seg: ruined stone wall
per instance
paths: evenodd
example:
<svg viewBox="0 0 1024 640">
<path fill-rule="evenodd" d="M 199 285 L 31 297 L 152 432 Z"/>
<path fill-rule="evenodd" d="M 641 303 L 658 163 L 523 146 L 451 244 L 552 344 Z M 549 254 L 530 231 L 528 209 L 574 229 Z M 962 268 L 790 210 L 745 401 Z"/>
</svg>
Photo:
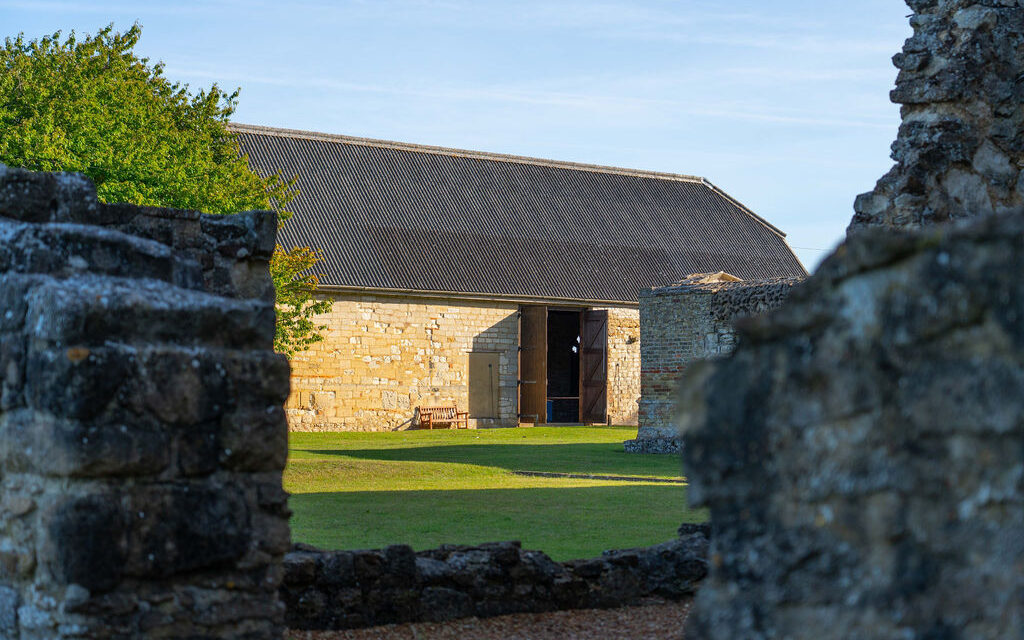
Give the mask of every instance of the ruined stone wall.
<svg viewBox="0 0 1024 640">
<path fill-rule="evenodd" d="M 680 445 L 676 423 L 677 387 L 690 366 L 696 362 L 729 354 L 734 349 L 736 340 L 734 326 L 736 319 L 778 307 L 786 298 L 794 285 L 800 282 L 800 278 L 752 281 L 714 281 L 700 273 L 677 284 L 643 291 L 640 297 L 640 316 L 642 335 L 640 378 L 642 392 L 639 404 L 639 426 L 637 438 L 624 443 L 628 453 L 679 453 Z"/>
<path fill-rule="evenodd" d="M 878 183 L 873 191 L 857 197 L 851 231 L 868 226 L 911 227 L 970 217 L 1024 210 L 1024 108 L 1024 78 L 1024 11 L 1019 0 L 907 0 L 914 13 L 910 21 L 915 33 L 893 60 L 900 71 L 891 100 L 902 105 L 902 124 L 891 154 L 897 164 Z"/>
<path fill-rule="evenodd" d="M 899 163 L 872 193 L 858 198 L 849 237 L 779 311 L 740 323 L 740 345 L 731 358 L 692 367 L 681 396 L 689 500 L 711 508 L 710 573 L 689 616 L 687 638 L 943 638 L 1024 639 L 1024 278 L 1024 216 L 1020 172 L 1024 139 L 1024 5 L 1018 0 L 909 0 L 915 33 L 895 61 L 903 70 L 893 98 L 904 103 L 904 122 L 893 153 Z"/>
<path fill-rule="evenodd" d="M 281 405 L 288 390 L 288 362 L 271 351 L 274 329 L 273 293 L 267 268 L 277 230 L 274 214 L 257 212 L 221 217 L 158 209 L 98 205 L 92 184 L 78 175 L 32 173 L 0 167 L 0 558 L 0 637 L 7 639 L 161 637 L 277 638 L 282 630 L 283 608 L 277 597 L 281 559 L 289 544 L 286 497 L 280 482 L 286 454 L 286 429 Z"/>
<path fill-rule="evenodd" d="M 681 538 L 651 547 L 606 552 L 600 557 L 556 563 L 541 551 L 522 550 L 518 542 L 503 542 L 472 546 L 448 545 L 418 553 L 405 545 L 394 545 L 382 550 L 324 551 L 302 545 L 286 556 L 282 596 L 287 605 L 287 623 L 291 629 L 341 629 L 419 621 L 441 621 L 473 616 L 486 617 L 512 613 L 626 606 L 652 598 L 676 600 L 689 596 L 707 572 L 707 531 L 705 525 L 690 525 L 680 530 Z"/>
<path fill-rule="evenodd" d="M 497 419 L 471 419 L 470 426 L 513 426 L 517 425 L 518 304 L 381 296 L 331 294 L 332 311 L 317 317 L 316 323 L 326 325 L 325 340 L 292 358 L 292 392 L 286 405 L 290 429 L 300 431 L 384 431 L 413 426 L 416 406 L 457 404 L 462 412 L 469 408 L 469 352 L 499 352 L 499 415 Z"/>
<path fill-rule="evenodd" d="M 616 308 L 608 308 L 608 315 L 607 410 L 609 424 L 620 425 L 636 425 L 638 417 L 638 400 L 640 396 L 640 324 L 638 309 Z"/>
<path fill-rule="evenodd" d="M 712 527 L 711 573 L 698 595 L 688 638 L 1022 638 L 1024 629 L 1024 337 L 1024 214 L 986 218 L 965 229 L 937 228 L 905 235 L 887 231 L 862 232 L 847 242 L 774 314 L 742 324 L 740 346 L 731 358 L 692 371 L 682 415 L 691 506 L 710 506 Z"/>
</svg>

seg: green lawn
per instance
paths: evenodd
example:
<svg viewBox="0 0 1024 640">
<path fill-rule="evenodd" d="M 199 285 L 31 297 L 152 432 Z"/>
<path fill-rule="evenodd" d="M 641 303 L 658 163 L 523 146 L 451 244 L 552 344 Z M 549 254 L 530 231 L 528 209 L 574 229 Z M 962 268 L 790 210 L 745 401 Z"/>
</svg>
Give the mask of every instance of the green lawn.
<svg viewBox="0 0 1024 640">
<path fill-rule="evenodd" d="M 684 485 L 516 476 L 513 470 L 628 476 L 647 478 L 680 478 L 682 474 L 678 456 L 624 454 L 621 441 L 635 437 L 636 427 L 559 427 L 510 429 L 410 431 L 391 433 L 292 433 L 284 487 L 291 492 L 293 540 L 330 548 L 373 548 L 401 542 L 422 550 L 444 543 L 474 544 L 488 541 L 518 539 L 527 548 L 541 549 L 558 560 L 598 555 L 602 550 L 654 544 L 672 538 L 680 522 L 706 520 L 706 512 L 686 509 Z"/>
</svg>

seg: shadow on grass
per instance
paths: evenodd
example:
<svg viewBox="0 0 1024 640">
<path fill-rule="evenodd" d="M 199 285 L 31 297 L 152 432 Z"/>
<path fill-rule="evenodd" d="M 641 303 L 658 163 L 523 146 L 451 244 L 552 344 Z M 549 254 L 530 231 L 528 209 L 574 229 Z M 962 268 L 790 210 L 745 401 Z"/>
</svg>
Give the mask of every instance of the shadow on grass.
<svg viewBox="0 0 1024 640">
<path fill-rule="evenodd" d="M 294 450 L 322 456 L 341 456 L 369 460 L 411 462 L 409 461 L 466 464 L 501 468 L 509 470 L 572 473 L 585 473 L 659 477 L 682 477 L 681 462 L 677 456 L 663 455 L 626 454 L 619 443 L 596 443 L 541 445 L 508 444 L 471 444 L 378 449 L 306 449 L 298 448 Z"/>
<path fill-rule="evenodd" d="M 445 543 L 470 544 L 502 540 L 520 540 L 525 548 L 540 549 L 557 560 L 597 556 L 602 550 L 652 545 L 671 539 L 682 522 L 706 522 L 706 511 L 687 509 L 684 486 L 620 485 L 588 487 L 495 489 L 448 491 L 379 491 L 299 494 L 291 495 L 293 540 L 333 549 L 378 548 L 397 543 L 409 544 L 419 551 Z"/>
</svg>

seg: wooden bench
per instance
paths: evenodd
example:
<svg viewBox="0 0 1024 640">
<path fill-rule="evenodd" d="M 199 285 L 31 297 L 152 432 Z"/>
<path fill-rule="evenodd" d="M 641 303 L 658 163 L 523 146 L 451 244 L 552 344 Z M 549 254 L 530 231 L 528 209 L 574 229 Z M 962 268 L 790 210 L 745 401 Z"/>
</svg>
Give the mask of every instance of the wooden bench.
<svg viewBox="0 0 1024 640">
<path fill-rule="evenodd" d="M 424 428 L 432 429 L 435 424 L 446 424 L 450 425 L 454 424 L 456 428 L 468 428 L 468 412 L 462 412 L 458 411 L 457 406 L 418 406 L 420 428 Z"/>
</svg>

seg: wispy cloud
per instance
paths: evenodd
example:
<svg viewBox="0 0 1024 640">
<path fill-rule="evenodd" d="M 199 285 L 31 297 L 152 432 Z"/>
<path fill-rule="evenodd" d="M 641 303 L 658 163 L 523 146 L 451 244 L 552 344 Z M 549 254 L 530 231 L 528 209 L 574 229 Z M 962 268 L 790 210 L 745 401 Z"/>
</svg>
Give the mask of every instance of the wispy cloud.
<svg viewBox="0 0 1024 640">
<path fill-rule="evenodd" d="M 348 4 L 391 13 L 398 11 L 431 14 L 440 19 L 456 18 L 464 24 L 475 26 L 498 24 L 516 28 L 524 26 L 545 29 L 571 29 L 582 30 L 612 26 L 625 29 L 639 25 L 648 26 L 657 25 L 667 30 L 688 26 L 755 24 L 760 28 L 810 29 L 822 26 L 822 21 L 790 15 L 781 16 L 770 7 L 760 11 L 735 11 L 716 2 L 690 1 L 685 3 L 673 2 L 625 2 L 586 0 L 531 0 L 501 3 L 481 2 L 474 0 L 375 0 Z"/>
<path fill-rule="evenodd" d="M 826 35 L 828 22 L 792 10 L 781 12 L 774 2 L 738 10 L 701 0 L 683 3 L 562 0 L 529 0 L 517 2 L 485 2 L 462 0 L 350 0 L 334 2 L 304 0 L 283 4 L 275 0 L 180 0 L 176 2 L 74 2 L 63 0 L 0 0 L 0 8 L 43 14 L 126 15 L 145 20 L 147 16 L 229 15 L 248 16 L 267 14 L 296 16 L 309 24 L 404 24 L 429 24 L 439 27 L 488 32 L 571 32 L 572 36 L 639 42 L 815 54 L 858 53 L 888 53 L 893 50 L 895 33 L 879 33 L 877 29 L 862 30 L 867 36 L 855 38 Z"/>
<path fill-rule="evenodd" d="M 468 29 L 492 31 L 528 29 L 532 31 L 570 31 L 596 38 L 757 49 L 809 53 L 845 51 L 850 52 L 891 52 L 894 42 L 888 37 L 838 38 L 820 35 L 829 25 L 822 19 L 813 19 L 793 11 L 780 13 L 775 3 L 765 3 L 756 10 L 737 11 L 709 2 L 668 3 L 660 2 L 607 2 L 568 0 L 512 2 L 499 3 L 458 0 L 380 0 L 375 2 L 342 3 L 326 10 L 336 12 L 358 7 L 361 15 L 389 16 L 393 19 L 423 21 Z"/>
<path fill-rule="evenodd" d="M 218 2 L 208 3 L 194 3 L 160 2 L 141 5 L 137 3 L 110 3 L 68 2 L 57 0 L 0 0 L 0 9 L 13 9 L 27 12 L 69 14 L 85 14 L 110 16 L 120 14 L 145 15 L 186 15 L 216 11 Z"/>
<path fill-rule="evenodd" d="M 879 129 L 892 129 L 891 115 L 854 115 L 841 113 L 825 117 L 812 110 L 804 112 L 761 106 L 742 106 L 726 101 L 709 102 L 660 97 L 639 97 L 635 95 L 614 95 L 536 90 L 532 88 L 499 85 L 477 86 L 429 86 L 349 82 L 321 76 L 297 76 L 293 74 L 259 75 L 237 72 L 167 67 L 168 74 L 179 77 L 208 79 L 228 84 L 260 84 L 299 90 L 315 89 L 346 93 L 375 94 L 406 98 L 416 98 L 445 103 L 463 103 L 468 101 L 504 105 L 523 105 L 545 107 L 562 110 L 569 114 L 587 113 L 611 119 L 626 117 L 637 119 L 643 118 L 669 121 L 685 116 L 711 119 L 820 127 L 853 127 Z"/>
<path fill-rule="evenodd" d="M 828 68 L 824 69 L 803 67 L 797 68 L 770 66 L 742 67 L 725 67 L 716 69 L 715 74 L 722 77 L 745 81 L 755 81 L 775 83 L 800 84 L 811 83 L 815 84 L 837 82 L 845 83 L 875 79 L 882 75 L 895 77 L 896 69 L 881 71 L 877 68 L 864 67 L 856 68 Z"/>
<path fill-rule="evenodd" d="M 890 53 L 893 49 L 893 42 L 888 39 L 869 39 L 829 38 L 799 33 L 767 33 L 735 35 L 731 34 L 681 33 L 667 33 L 657 30 L 644 33 L 628 34 L 632 37 L 649 38 L 657 38 L 682 44 L 705 45 L 772 50 L 809 54 L 822 53 L 834 55 L 838 52 L 853 53 Z M 614 31 L 606 35 L 613 36 Z"/>
</svg>

